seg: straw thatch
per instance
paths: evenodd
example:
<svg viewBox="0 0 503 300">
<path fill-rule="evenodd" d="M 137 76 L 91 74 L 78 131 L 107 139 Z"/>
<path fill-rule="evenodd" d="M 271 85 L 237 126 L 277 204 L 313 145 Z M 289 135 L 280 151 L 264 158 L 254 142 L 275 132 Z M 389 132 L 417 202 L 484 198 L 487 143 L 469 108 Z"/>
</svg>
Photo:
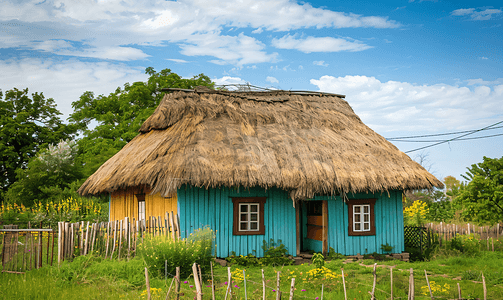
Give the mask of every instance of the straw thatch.
<svg viewBox="0 0 503 300">
<path fill-rule="evenodd" d="M 441 182 L 389 142 L 362 123 L 347 102 L 339 95 L 315 93 L 294 93 L 286 91 L 252 92 L 230 92 L 197 90 L 193 91 L 176 91 L 166 95 L 154 113 L 144 122 L 139 134 L 120 151 L 99 168 L 79 189 L 80 194 L 85 195 L 109 192 L 134 186 L 146 186 L 163 195 L 171 194 L 184 184 L 205 188 L 227 186 L 278 188 L 288 191 L 294 200 L 310 198 L 315 194 L 327 194 L 432 188 L 443 186 Z"/>
</svg>

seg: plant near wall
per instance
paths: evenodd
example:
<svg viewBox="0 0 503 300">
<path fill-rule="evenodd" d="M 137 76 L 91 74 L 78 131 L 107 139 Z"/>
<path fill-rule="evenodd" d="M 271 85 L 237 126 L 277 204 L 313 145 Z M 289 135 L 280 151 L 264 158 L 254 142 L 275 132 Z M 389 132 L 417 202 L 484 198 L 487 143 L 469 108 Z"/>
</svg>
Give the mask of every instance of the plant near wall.
<svg viewBox="0 0 503 300">
<path fill-rule="evenodd" d="M 385 253 L 391 253 L 391 251 L 392 251 L 394 247 L 390 245 L 386 242 L 386 244 L 381 244 L 381 250 Z"/>
<path fill-rule="evenodd" d="M 257 255 L 251 254 L 251 253 L 245 256 L 241 255 L 238 256 L 234 251 L 232 251 L 230 256 L 224 259 L 232 265 L 235 264 L 245 267 L 262 265 L 262 262 L 255 256 Z M 257 251 L 253 250 L 252 252 L 254 253 Z"/>
<path fill-rule="evenodd" d="M 314 253 L 312 259 L 312 264 L 314 265 L 319 269 L 323 267 L 325 263 L 323 254 L 319 253 Z"/>
<path fill-rule="evenodd" d="M 209 228 L 202 228 L 194 231 L 189 238 L 185 239 L 174 240 L 169 237 L 164 235 L 154 236 L 147 235 L 142 243 L 137 246 L 137 253 L 145 262 L 150 273 L 160 278 L 164 275 L 166 264 L 168 274 L 175 274 L 177 266 L 181 268 L 181 277 L 188 277 L 192 271 L 191 267 L 195 262 L 201 266 L 202 272 L 206 272 L 210 267 L 210 262 L 212 259 L 212 246 L 214 243 L 214 232 Z"/>
<path fill-rule="evenodd" d="M 287 265 L 291 265 L 293 262 L 288 255 L 288 251 L 281 239 L 276 242 L 272 238 L 269 242 L 263 241 L 262 248 L 264 252 L 264 256 L 260 261 L 265 265 L 278 266 Z"/>
</svg>

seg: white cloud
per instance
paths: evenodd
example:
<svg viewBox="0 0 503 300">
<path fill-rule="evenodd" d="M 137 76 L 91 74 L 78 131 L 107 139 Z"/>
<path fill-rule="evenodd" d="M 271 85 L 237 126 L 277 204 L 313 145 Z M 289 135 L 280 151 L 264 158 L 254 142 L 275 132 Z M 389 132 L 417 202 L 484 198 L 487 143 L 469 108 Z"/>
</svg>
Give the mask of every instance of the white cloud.
<svg viewBox="0 0 503 300">
<path fill-rule="evenodd" d="M 165 59 L 171 61 L 178 63 L 188 63 L 188 61 L 181 59 Z"/>
<path fill-rule="evenodd" d="M 435 130 L 439 132 L 454 129 L 469 129 L 485 126 L 490 119 L 500 118 L 503 113 L 501 102 L 503 95 L 503 83 L 491 87 L 484 85 L 471 88 L 464 86 L 454 86 L 445 84 L 427 85 L 417 85 L 406 82 L 391 81 L 382 82 L 374 77 L 348 75 L 344 77 L 323 76 L 318 79 L 312 79 L 311 83 L 318 87 L 320 91 L 329 92 L 346 95 L 346 99 L 365 124 L 380 132 L 388 132 L 400 130 L 407 131 L 428 131 Z"/>
<path fill-rule="evenodd" d="M 473 20 L 488 20 L 492 18 L 494 14 L 495 15 L 499 14 L 503 12 L 501 9 L 493 9 L 487 8 L 483 10 L 479 9 L 471 8 L 467 8 L 469 9 L 458 9 L 451 12 L 451 15 L 456 16 L 469 16 Z"/>
<path fill-rule="evenodd" d="M 271 76 L 267 76 L 266 81 L 272 83 L 270 84 L 279 83 L 279 82 L 276 78 Z"/>
<path fill-rule="evenodd" d="M 325 61 L 313 61 L 313 64 L 319 66 L 327 67 L 329 64 L 327 63 L 326 65 Z"/>
<path fill-rule="evenodd" d="M 398 22 L 391 20 L 384 16 L 365 16 L 314 7 L 307 3 L 300 4 L 292 0 L 245 0 L 237 2 L 232 0 L 186 0 L 172 1 L 152 0 L 139 2 L 118 0 L 98 1 L 49 0 L 45 1 L 32 0 L 24 1 L 7 0 L 2 2 L 0 13 L 0 22 L 3 29 L 0 33 L 0 48 L 19 48 L 50 52 L 60 55 L 122 60 L 146 59 L 147 55 L 132 45 L 166 46 L 166 42 L 182 45 L 182 52 L 188 55 L 200 55 L 216 56 L 214 60 L 224 64 L 244 64 L 274 61 L 276 54 L 265 51 L 258 41 L 245 35 L 225 36 L 220 33 L 225 30 L 244 28 L 255 29 L 251 32 L 258 34 L 264 31 L 287 31 L 304 28 L 396 28 L 401 26 Z M 332 42 L 337 47 L 353 52 L 366 46 L 348 45 L 354 43 L 344 40 Z M 320 49 L 299 45 L 305 51 L 330 51 L 326 49 Z M 246 39 L 254 49 L 248 52 L 242 48 L 247 46 Z M 228 46 L 218 47 L 213 44 L 225 41 Z M 229 59 L 223 58 L 223 54 L 234 58 Z M 242 46 L 234 49 L 232 43 Z M 84 48 L 71 44 L 75 42 Z M 233 42 L 228 39 L 239 40 Z"/>
<path fill-rule="evenodd" d="M 475 9 L 476 8 L 469 8 L 467 9 L 458 9 L 451 12 L 451 15 L 458 16 L 468 15 L 473 13 Z"/>
<path fill-rule="evenodd" d="M 241 33 L 237 36 L 205 35 L 193 36 L 190 44 L 185 44 L 181 45 L 182 50 L 181 53 L 188 56 L 202 56 L 206 55 L 218 58 L 219 59 L 210 61 L 217 64 L 234 64 L 240 66 L 247 64 L 250 64 L 266 62 L 275 62 L 278 53 L 269 54 L 264 51 L 265 45 L 256 39 Z"/>
<path fill-rule="evenodd" d="M 479 59 L 486 60 L 488 60 L 488 58 L 483 56 L 481 57 L 479 57 Z"/>
<path fill-rule="evenodd" d="M 65 119 L 73 110 L 71 103 L 78 100 L 81 95 L 86 91 L 93 91 L 96 95 L 103 94 L 107 94 L 114 91 L 118 87 L 127 82 L 146 81 L 149 75 L 144 74 L 144 69 L 127 66 L 123 64 L 115 64 L 104 62 L 93 63 L 87 62 L 80 62 L 73 59 L 64 61 L 45 60 L 30 58 L 25 59 L 0 61 L 0 88 L 4 91 L 11 89 L 15 87 L 21 89 L 28 87 L 30 92 L 43 92 L 46 98 L 52 98 L 56 101 L 58 110 L 62 112 Z"/>
<path fill-rule="evenodd" d="M 476 79 L 470 79 L 466 80 L 468 86 L 469 85 L 498 85 L 503 84 L 503 78 L 499 78 L 493 81 L 487 81 L 480 78 Z"/>
<path fill-rule="evenodd" d="M 296 39 L 295 36 L 290 35 L 286 35 L 281 38 L 272 40 L 272 45 L 277 48 L 284 49 L 295 49 L 305 53 L 318 52 L 331 52 L 350 51 L 352 52 L 365 50 L 373 47 L 357 41 L 352 42 L 342 38 L 324 37 L 308 37 L 304 39 Z"/>
<path fill-rule="evenodd" d="M 214 81 L 216 85 L 234 85 L 245 84 L 248 82 L 238 77 L 224 76 L 221 78 L 216 78 L 212 79 L 213 83 Z M 229 87 L 228 88 L 229 90 L 233 90 L 237 88 Z"/>
</svg>

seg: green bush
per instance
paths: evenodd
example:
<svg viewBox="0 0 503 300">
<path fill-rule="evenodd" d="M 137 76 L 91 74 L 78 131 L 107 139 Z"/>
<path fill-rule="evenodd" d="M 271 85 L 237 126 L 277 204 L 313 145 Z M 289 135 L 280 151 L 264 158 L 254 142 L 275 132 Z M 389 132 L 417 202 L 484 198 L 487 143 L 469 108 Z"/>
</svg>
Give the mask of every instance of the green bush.
<svg viewBox="0 0 503 300">
<path fill-rule="evenodd" d="M 196 263 L 200 265 L 203 272 L 206 272 L 210 267 L 212 256 L 214 237 L 213 231 L 209 228 L 205 228 L 197 230 L 186 239 L 173 240 L 169 237 L 164 235 L 154 236 L 146 236 L 143 241 L 137 248 L 137 253 L 145 262 L 149 271 L 152 276 L 163 277 L 165 272 L 165 263 L 167 260 L 167 266 L 166 271 L 171 275 L 175 274 L 177 266 L 181 268 L 181 277 L 188 277 L 191 272 L 193 263 Z"/>
<path fill-rule="evenodd" d="M 328 258 L 333 260 L 340 259 L 345 259 L 346 257 L 342 254 L 335 252 L 335 249 L 333 247 L 329 247 L 329 249 Z"/>
<path fill-rule="evenodd" d="M 245 267 L 262 265 L 262 262 L 253 254 L 249 254 L 245 256 L 241 255 L 237 256 L 235 252 L 233 251 L 232 251 L 230 256 L 224 259 L 231 264 L 236 264 Z M 253 252 L 257 252 L 254 249 Z"/>
<path fill-rule="evenodd" d="M 319 253 L 314 253 L 313 257 L 312 258 L 312 264 L 317 268 L 321 268 L 323 267 L 325 263 L 323 254 Z"/>
<path fill-rule="evenodd" d="M 268 244 L 264 239 L 262 248 L 264 252 L 264 257 L 260 260 L 264 265 L 273 266 L 291 265 L 293 262 L 288 256 L 288 251 L 284 244 L 279 239 L 277 243 L 271 238 Z"/>
</svg>

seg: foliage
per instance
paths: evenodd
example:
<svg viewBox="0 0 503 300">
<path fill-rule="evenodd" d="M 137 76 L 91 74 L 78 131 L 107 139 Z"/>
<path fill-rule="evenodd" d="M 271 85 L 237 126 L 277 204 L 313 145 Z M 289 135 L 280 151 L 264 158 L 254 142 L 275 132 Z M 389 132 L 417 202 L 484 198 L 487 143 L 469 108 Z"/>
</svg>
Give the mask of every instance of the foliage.
<svg viewBox="0 0 503 300">
<path fill-rule="evenodd" d="M 51 269 L 52 276 L 56 278 L 63 284 L 84 283 L 95 282 L 105 280 L 112 282 L 124 288 L 140 287 L 144 284 L 145 280 L 143 269 L 144 265 L 143 261 L 139 259 L 134 259 L 127 261 L 107 260 L 101 257 L 90 255 L 76 257 L 72 262 L 65 261 L 57 268 Z"/>
<path fill-rule="evenodd" d="M 474 221 L 480 224 L 494 224 L 503 221 L 503 158 L 493 158 L 484 157 L 482 163 L 474 164 L 468 169 L 464 178 L 470 181 L 461 192 L 458 199 L 464 206 L 463 218 L 468 221 Z"/>
<path fill-rule="evenodd" d="M 255 255 L 250 253 L 245 256 L 241 255 L 237 256 L 235 252 L 233 251 L 232 251 L 230 256 L 224 259 L 232 265 L 235 264 L 245 267 L 263 265 L 263 264 Z M 256 252 L 255 250 L 252 252 Z"/>
<path fill-rule="evenodd" d="M 312 259 L 312 264 L 317 268 L 321 268 L 323 267 L 325 263 L 323 254 L 319 253 L 314 253 Z"/>
<path fill-rule="evenodd" d="M 450 200 L 445 199 L 440 201 L 431 203 L 428 208 L 428 211 L 426 215 L 426 219 L 433 222 L 448 222 L 452 220 L 455 216 L 456 208 L 455 204 Z"/>
<path fill-rule="evenodd" d="M 71 195 L 72 183 L 77 182 L 82 178 L 82 166 L 74 163 L 78 149 L 75 141 L 63 140 L 56 145 L 50 144 L 48 148 L 40 151 L 37 155 L 29 160 L 27 169 L 17 169 L 17 180 L 10 188 L 6 194 L 8 201 L 29 206 L 39 202 L 45 203 L 62 199 L 63 197 Z"/>
<path fill-rule="evenodd" d="M 241 269 L 237 268 L 235 270 L 231 272 L 231 276 L 232 280 L 239 283 L 244 281 L 244 276 L 243 271 L 247 271 L 245 269 Z M 246 279 L 248 280 L 250 275 L 248 274 L 246 274 Z"/>
<path fill-rule="evenodd" d="M 0 179 L 0 202 L 3 201 L 3 195 L 16 180 L 16 170 L 26 168 L 28 162 L 39 150 L 44 148 L 48 143 L 56 143 L 60 140 L 69 138 L 76 130 L 75 125 L 65 125 L 59 117 L 61 114 L 56 108 L 56 104 L 52 98 L 46 99 L 42 93 L 32 93 L 30 98 L 28 94 L 28 89 L 21 90 L 15 89 L 6 91 L 4 95 L 0 93 L 0 140 Z"/>
<path fill-rule="evenodd" d="M 419 200 L 417 200 L 410 206 L 405 208 L 404 211 L 404 221 L 405 225 L 410 226 L 422 226 L 425 222 L 425 218 L 428 212 L 428 208 L 427 203 Z"/>
<path fill-rule="evenodd" d="M 460 193 L 461 191 L 464 187 L 464 183 L 459 181 L 455 177 L 451 176 L 448 176 L 444 178 L 445 190 L 447 196 L 451 201 L 455 199 Z"/>
<path fill-rule="evenodd" d="M 427 296 L 430 295 L 430 289 L 431 287 L 431 290 L 434 295 L 440 293 L 445 293 L 449 292 L 450 288 L 450 285 L 446 283 L 443 286 L 435 282 L 437 281 L 430 281 L 430 287 L 427 286 L 427 285 L 421 287 L 421 292 L 422 290 L 423 295 Z"/>
<path fill-rule="evenodd" d="M 333 260 L 340 259 L 344 259 L 345 257 L 345 256 L 339 253 L 335 252 L 335 249 L 333 247 L 329 247 L 329 249 L 328 258 Z"/>
<path fill-rule="evenodd" d="M 29 208 L 23 205 L 19 205 L 15 203 L 5 203 L 0 206 L 0 223 L 9 224 L 18 224 L 25 227 L 29 221 L 38 225 L 41 221 L 43 226 L 48 226 L 52 228 L 56 227 L 58 222 L 66 221 L 67 222 L 78 222 L 83 221 L 102 222 L 108 220 L 108 210 L 103 208 L 103 204 L 92 198 L 85 198 L 79 197 L 75 198 L 72 197 L 58 201 L 43 203 L 40 202 Z"/>
<path fill-rule="evenodd" d="M 0 292 L 5 299 L 141 299 L 145 291 L 144 262 L 139 258 L 118 261 L 86 256 L 77 259 L 77 264 L 68 271 L 73 262 L 62 264 L 63 274 L 60 267 L 47 267 L 22 274 L 0 273 Z M 503 285 L 503 246 L 499 240 L 496 252 L 481 251 L 480 256 L 468 257 L 463 254 L 452 257 L 438 257 L 434 260 L 421 262 L 383 261 L 377 266 L 376 299 L 389 299 L 390 289 L 390 269 L 393 265 L 393 289 L 395 298 L 406 299 L 409 282 L 409 270 L 413 267 L 416 286 L 416 296 L 424 292 L 422 288 L 426 283 L 423 270 L 427 270 L 430 280 L 435 282 L 435 286 L 445 288 L 445 284 L 449 285 L 448 291 L 437 289 L 433 292 L 436 299 L 457 299 L 456 283 L 460 283 L 464 296 L 482 299 L 483 295 L 482 284 L 480 278 L 483 271 L 488 287 L 487 299 L 500 299 Z M 324 299 L 344 299 L 344 291 L 342 285 L 341 266 L 344 270 L 347 298 L 359 300 L 369 299 L 369 293 L 372 289 L 372 262 L 367 263 L 363 261 L 343 263 L 339 261 L 326 262 L 324 269 L 319 269 L 309 264 L 291 266 L 269 267 L 259 266 L 246 268 L 246 290 L 248 299 L 262 299 L 262 268 L 266 283 L 266 299 L 274 299 L 276 295 L 276 284 L 277 272 L 281 272 L 280 290 L 284 296 L 289 294 L 292 278 L 296 278 L 295 283 L 294 299 L 321 299 L 321 285 L 324 284 Z M 214 269 L 215 299 L 224 299 L 228 286 L 232 284 L 232 299 L 245 299 L 245 291 L 242 279 L 242 268 L 232 268 L 233 281 L 227 282 L 227 268 L 216 264 Z M 160 299 L 164 299 L 171 282 L 172 274 L 168 274 L 167 280 L 150 277 L 151 292 L 161 295 Z M 181 289 L 182 299 L 193 299 L 196 295 L 194 282 L 192 276 L 182 277 Z M 210 298 L 211 293 L 210 273 L 203 273 L 202 293 Z M 170 297 L 174 299 L 173 288 Z"/>
<path fill-rule="evenodd" d="M 264 257 L 260 259 L 264 265 L 275 266 L 290 265 L 294 262 L 288 257 L 288 251 L 284 244 L 279 239 L 278 242 L 274 242 L 274 239 L 270 239 L 268 244 L 264 239 L 262 248 L 264 252 Z"/>
<path fill-rule="evenodd" d="M 160 277 L 164 276 L 165 268 L 165 263 L 167 260 L 167 272 L 170 274 L 175 274 L 177 266 L 181 268 L 181 276 L 186 277 L 192 272 L 191 268 L 194 263 L 200 264 L 203 273 L 210 267 L 210 263 L 212 256 L 212 245 L 214 241 L 214 235 L 211 229 L 205 228 L 197 230 L 191 234 L 191 238 L 174 240 L 165 235 L 151 236 L 146 234 L 142 243 L 137 246 L 137 253 L 145 262 L 150 273 L 154 276 Z"/>
<path fill-rule="evenodd" d="M 393 250 L 394 246 L 389 245 L 386 241 L 386 244 L 381 244 L 381 250 L 386 253 L 390 253 Z"/>
<path fill-rule="evenodd" d="M 72 124 L 76 125 L 84 136 L 79 142 L 79 162 L 84 165 L 84 172 L 85 178 L 95 172 L 103 163 L 117 152 L 137 135 L 139 129 L 145 120 L 153 113 L 165 94 L 161 89 L 166 88 L 176 88 L 191 89 L 201 85 L 213 88 L 214 84 L 211 79 L 203 74 L 197 75 L 190 79 L 185 79 L 167 69 L 157 72 L 151 67 L 146 69 L 146 74 L 150 75 L 148 82 L 136 82 L 132 84 L 126 83 L 123 88 L 119 87 L 107 96 L 103 95 L 96 96 L 90 91 L 83 93 L 79 100 L 72 103 L 74 110 L 70 118 Z M 98 124 L 91 129 L 90 124 Z"/>
<path fill-rule="evenodd" d="M 376 252 L 375 252 L 368 254 L 364 254 L 363 257 L 365 259 L 371 259 L 381 261 L 386 260 L 387 258 L 385 254 L 381 254 Z"/>
</svg>

